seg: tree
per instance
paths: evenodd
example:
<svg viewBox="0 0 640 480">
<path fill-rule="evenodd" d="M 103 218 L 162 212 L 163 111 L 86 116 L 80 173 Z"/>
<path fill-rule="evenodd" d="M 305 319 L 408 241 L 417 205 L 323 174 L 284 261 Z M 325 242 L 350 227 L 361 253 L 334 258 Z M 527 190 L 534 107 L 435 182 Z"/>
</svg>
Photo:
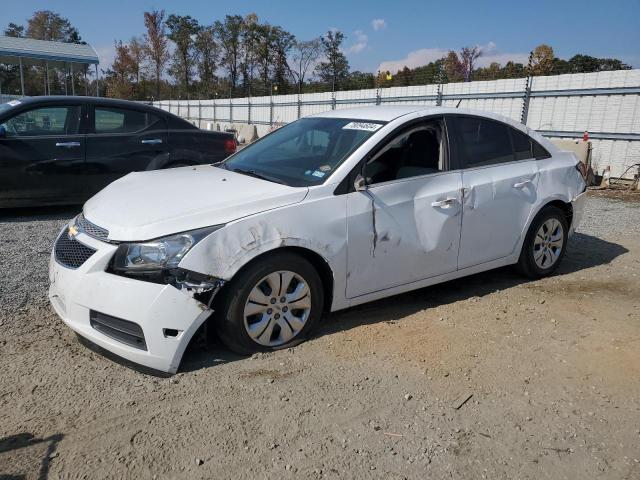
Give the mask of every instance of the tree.
<svg viewBox="0 0 640 480">
<path fill-rule="evenodd" d="M 464 80 L 467 82 L 471 81 L 472 73 L 473 75 L 475 61 L 482 55 L 482 50 L 477 46 L 472 47 L 463 47 L 460 53 L 460 57 L 464 73 Z"/>
<path fill-rule="evenodd" d="M 201 88 L 203 92 L 210 92 L 213 87 L 220 54 L 219 47 L 215 37 L 215 30 L 213 26 L 208 26 L 200 29 L 196 36 L 195 43 L 195 48 L 197 60 L 197 68 L 200 79 Z"/>
<path fill-rule="evenodd" d="M 144 96 L 140 89 L 141 81 L 144 80 L 145 70 L 145 64 L 147 56 L 143 41 L 136 37 L 132 37 L 128 46 L 131 65 L 131 71 L 139 98 L 143 100 Z"/>
<path fill-rule="evenodd" d="M 317 61 L 322 51 L 322 43 L 320 38 L 307 41 L 297 41 L 292 47 L 294 51 L 292 58 L 295 68 L 291 71 L 298 85 L 298 92 L 301 92 L 304 81 L 308 71 Z"/>
<path fill-rule="evenodd" d="M 548 75 L 552 72 L 554 63 L 554 53 L 553 48 L 546 44 L 542 44 L 535 47 L 532 55 L 531 66 L 531 73 L 534 75 Z"/>
<path fill-rule="evenodd" d="M 132 97 L 133 93 L 133 84 L 132 80 L 133 72 L 133 61 L 131 55 L 129 46 L 120 41 L 114 43 L 115 57 L 111 67 L 107 70 L 105 79 L 107 95 L 114 98 L 122 98 L 127 99 Z"/>
<path fill-rule="evenodd" d="M 24 26 L 16 24 L 12 22 L 8 24 L 3 33 L 5 36 L 12 37 L 24 37 L 25 31 L 25 30 Z"/>
<path fill-rule="evenodd" d="M 229 74 L 230 85 L 232 89 L 236 88 L 240 64 L 241 46 L 241 37 L 244 21 L 242 17 L 238 15 L 226 15 L 224 22 L 216 21 L 214 25 L 216 33 L 222 52 L 222 57 L 221 62 L 223 66 Z"/>
<path fill-rule="evenodd" d="M 254 12 L 244 17 L 240 35 L 241 48 L 242 52 L 242 58 L 240 64 L 240 68 L 243 80 L 243 88 L 246 94 L 251 95 L 251 86 L 253 79 L 253 74 L 256 63 L 256 50 L 258 46 L 260 34 L 262 27 L 258 22 L 258 17 Z"/>
<path fill-rule="evenodd" d="M 289 52 L 295 44 L 295 37 L 281 27 L 277 26 L 272 28 L 273 47 L 274 83 L 280 86 L 281 93 L 286 93 L 289 83 L 288 79 L 292 78 L 292 73 L 288 61 Z"/>
<path fill-rule="evenodd" d="M 451 50 L 444 59 L 444 69 L 448 82 L 460 82 L 464 80 L 465 76 L 465 71 L 464 66 L 460 60 L 456 52 Z"/>
<path fill-rule="evenodd" d="M 169 31 L 168 37 L 175 45 L 175 50 L 173 56 L 173 62 L 169 71 L 177 78 L 179 78 L 184 87 L 185 92 L 188 99 L 192 72 L 196 62 L 196 57 L 194 45 L 194 41 L 195 37 L 200 30 L 198 22 L 190 16 L 181 16 L 172 14 L 167 18 L 166 25 Z"/>
<path fill-rule="evenodd" d="M 153 10 L 150 12 L 144 12 L 144 23 L 147 31 L 144 37 L 144 48 L 155 74 L 156 92 L 156 98 L 160 98 L 160 91 L 161 79 L 166 63 L 169 59 L 168 42 L 165 32 L 165 24 L 164 20 L 165 14 L 164 10 Z"/>
<path fill-rule="evenodd" d="M 69 20 L 50 10 L 41 10 L 33 13 L 27 24 L 26 32 L 26 36 L 30 38 L 41 40 L 55 41 L 69 43 L 81 43 L 81 38 L 77 29 L 73 27 Z"/>
<path fill-rule="evenodd" d="M 349 66 L 348 61 L 340 48 L 345 38 L 344 34 L 339 31 L 328 31 L 326 35 L 321 38 L 323 52 L 325 59 L 316 66 L 315 71 L 323 82 L 332 84 L 334 89 L 349 76 Z"/>
</svg>

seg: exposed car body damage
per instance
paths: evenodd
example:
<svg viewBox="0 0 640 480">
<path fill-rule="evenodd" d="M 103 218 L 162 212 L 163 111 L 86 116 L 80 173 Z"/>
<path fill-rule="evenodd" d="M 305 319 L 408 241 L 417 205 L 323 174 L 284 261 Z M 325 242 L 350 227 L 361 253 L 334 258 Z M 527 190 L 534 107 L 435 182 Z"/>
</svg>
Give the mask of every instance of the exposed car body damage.
<svg viewBox="0 0 640 480">
<path fill-rule="evenodd" d="M 319 176 L 330 170 L 327 180 L 305 186 L 290 186 L 209 165 L 130 175 L 118 180 L 87 202 L 82 210 L 87 220 L 108 230 L 107 242 L 80 232 L 73 239 L 96 251 L 84 264 L 71 270 L 59 264 L 52 253 L 50 299 L 56 311 L 69 326 L 95 343 L 127 359 L 165 372 L 175 372 L 188 341 L 212 312 L 211 303 L 216 294 L 245 269 L 279 251 L 294 249 L 320 259 L 330 277 L 327 309 L 333 311 L 448 280 L 517 262 L 530 226 L 542 208 L 557 201 L 570 215 L 571 232 L 581 219 L 584 183 L 576 169 L 575 156 L 561 151 L 537 133 L 500 116 L 448 108 L 394 107 L 344 110 L 322 114 L 320 118 L 370 119 L 387 123 L 347 125 L 343 128 L 368 128 L 375 131 L 342 162 L 328 169 L 311 172 Z M 439 136 L 440 169 L 379 182 L 369 180 L 365 189 L 354 188 L 352 177 L 377 157 L 369 154 L 407 123 L 438 118 L 440 123 L 448 115 L 482 115 L 527 135 L 548 151 L 548 158 L 530 158 L 471 168 L 447 164 L 446 135 Z M 167 283 L 153 283 L 108 270 L 119 244 L 166 241 L 169 246 L 176 237 L 214 226 L 206 235 L 196 238 L 179 258 Z M 87 320 L 90 310 L 137 323 L 144 332 L 148 351 L 134 350 L 92 329 Z M 347 188 L 339 188 L 347 179 Z M 415 171 L 413 164 L 405 171 Z"/>
</svg>

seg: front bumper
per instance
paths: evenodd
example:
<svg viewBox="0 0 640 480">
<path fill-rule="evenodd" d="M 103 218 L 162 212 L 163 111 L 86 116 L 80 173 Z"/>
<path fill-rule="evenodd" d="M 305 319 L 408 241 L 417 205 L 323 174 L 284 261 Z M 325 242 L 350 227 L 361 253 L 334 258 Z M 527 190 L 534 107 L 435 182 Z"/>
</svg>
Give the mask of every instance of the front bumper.
<svg viewBox="0 0 640 480">
<path fill-rule="evenodd" d="M 586 202 L 587 192 L 586 190 L 574 197 L 571 203 L 572 205 L 572 217 L 571 226 L 569 231 L 569 235 L 572 235 L 580 224 L 582 220 L 584 212 L 584 206 Z"/>
<path fill-rule="evenodd" d="M 108 263 L 116 250 L 116 246 L 92 238 L 81 232 L 75 239 L 97 251 L 77 269 L 70 269 L 58 263 L 53 252 L 49 267 L 49 299 L 55 311 L 68 326 L 81 336 L 102 348 L 129 361 L 152 369 L 170 373 L 176 373 L 186 347 L 196 331 L 212 312 L 207 306 L 196 300 L 185 290 L 180 290 L 170 285 L 161 285 L 122 277 L 105 272 Z M 104 334 L 91 326 L 90 310 L 135 323 L 141 327 L 146 343 L 146 350 L 133 347 Z"/>
</svg>

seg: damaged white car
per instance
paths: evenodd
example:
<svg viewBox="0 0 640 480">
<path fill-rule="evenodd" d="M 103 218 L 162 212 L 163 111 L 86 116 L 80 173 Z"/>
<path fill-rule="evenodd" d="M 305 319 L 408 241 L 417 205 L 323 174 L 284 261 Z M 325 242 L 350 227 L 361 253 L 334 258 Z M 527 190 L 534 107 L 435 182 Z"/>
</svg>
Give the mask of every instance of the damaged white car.
<svg viewBox="0 0 640 480">
<path fill-rule="evenodd" d="M 548 275 L 558 267 L 566 248 L 568 237 L 580 220 L 585 189 L 584 168 L 573 154 L 559 150 L 549 141 L 522 125 L 497 115 L 459 109 L 398 106 L 330 111 L 290 123 L 218 164 L 130 174 L 108 186 L 84 205 L 83 212 L 64 228 L 54 245 L 50 263 L 50 300 L 58 315 L 83 338 L 129 361 L 163 372 L 175 373 L 188 343 L 205 321 L 230 348 L 243 354 L 292 346 L 309 338 L 321 314 L 513 263 L 530 278 Z"/>
</svg>

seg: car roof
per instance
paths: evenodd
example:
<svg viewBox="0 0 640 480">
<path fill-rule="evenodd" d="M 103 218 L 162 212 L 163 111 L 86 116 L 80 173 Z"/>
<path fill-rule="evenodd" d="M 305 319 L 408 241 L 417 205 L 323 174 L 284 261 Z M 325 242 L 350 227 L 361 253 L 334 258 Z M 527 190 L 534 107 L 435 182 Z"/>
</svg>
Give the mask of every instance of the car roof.
<svg viewBox="0 0 640 480">
<path fill-rule="evenodd" d="M 379 106 L 371 106 L 332 110 L 327 111 L 312 115 L 312 117 L 323 118 L 344 118 L 348 119 L 390 122 L 406 115 L 418 113 L 425 115 L 438 115 L 451 114 L 476 116 L 491 119 L 505 123 L 530 136 L 543 145 L 552 152 L 557 150 L 554 144 L 534 130 L 519 122 L 511 118 L 491 112 L 464 108 L 445 107 L 421 105 L 381 105 Z"/>
<path fill-rule="evenodd" d="M 141 106 L 150 107 L 151 105 L 145 102 L 137 102 L 125 100 L 91 96 L 80 96 L 50 95 L 48 96 L 38 96 L 24 97 L 16 99 L 21 103 L 26 105 L 40 103 L 65 101 L 76 102 L 87 102 L 92 103 L 99 102 L 99 103 L 125 107 L 128 106 Z"/>
</svg>

